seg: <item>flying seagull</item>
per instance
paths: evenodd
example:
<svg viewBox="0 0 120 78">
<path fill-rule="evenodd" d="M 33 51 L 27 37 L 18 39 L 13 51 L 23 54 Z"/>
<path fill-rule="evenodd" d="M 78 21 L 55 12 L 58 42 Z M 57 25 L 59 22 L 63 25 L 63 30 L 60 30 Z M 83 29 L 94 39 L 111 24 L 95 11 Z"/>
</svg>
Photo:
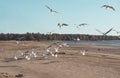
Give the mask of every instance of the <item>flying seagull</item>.
<svg viewBox="0 0 120 78">
<path fill-rule="evenodd" d="M 68 26 L 68 24 L 64 23 L 62 23 L 62 26 Z"/>
<path fill-rule="evenodd" d="M 64 26 L 68 26 L 68 24 L 64 23 L 60 24 L 59 22 L 58 24 L 59 28 L 63 27 Z"/>
<path fill-rule="evenodd" d="M 115 10 L 116 9 L 112 6 L 108 5 L 103 5 L 102 7 L 106 8 L 107 10 L 108 8 L 113 10 L 114 12 Z"/>
<path fill-rule="evenodd" d="M 120 31 L 114 30 L 112 31 L 115 31 L 118 35 L 120 32 Z"/>
<path fill-rule="evenodd" d="M 84 26 L 89 24 L 86 23 L 81 23 L 83 24 L 79 24 L 79 26 Z"/>
<path fill-rule="evenodd" d="M 77 26 L 76 27 L 78 28 L 82 26 L 89 25 L 86 23 L 82 23 Z M 75 23 L 75 25 L 76 25 L 76 24 Z"/>
<path fill-rule="evenodd" d="M 50 8 L 49 6 L 45 5 L 46 9 L 47 7 L 51 13 L 54 12 L 54 13 L 58 13 L 58 12 Z"/>
<path fill-rule="evenodd" d="M 108 33 L 113 30 L 113 26 L 112 28 L 108 30 L 108 31 L 104 33 L 97 29 L 95 30 L 103 34 L 103 36 L 107 36 Z"/>
</svg>

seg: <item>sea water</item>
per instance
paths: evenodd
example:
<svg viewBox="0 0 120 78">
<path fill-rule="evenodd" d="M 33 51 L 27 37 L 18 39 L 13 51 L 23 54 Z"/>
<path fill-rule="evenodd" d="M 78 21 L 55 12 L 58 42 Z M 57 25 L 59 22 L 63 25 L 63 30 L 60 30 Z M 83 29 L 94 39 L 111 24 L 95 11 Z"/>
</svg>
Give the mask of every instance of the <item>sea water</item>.
<svg viewBox="0 0 120 78">
<path fill-rule="evenodd" d="M 85 41 L 81 40 L 79 41 L 66 41 L 66 43 L 68 43 L 70 45 L 76 45 L 85 44 L 96 45 L 100 45 L 103 46 L 101 45 L 112 46 L 120 46 L 120 40 L 108 40 L 96 41 Z"/>
</svg>

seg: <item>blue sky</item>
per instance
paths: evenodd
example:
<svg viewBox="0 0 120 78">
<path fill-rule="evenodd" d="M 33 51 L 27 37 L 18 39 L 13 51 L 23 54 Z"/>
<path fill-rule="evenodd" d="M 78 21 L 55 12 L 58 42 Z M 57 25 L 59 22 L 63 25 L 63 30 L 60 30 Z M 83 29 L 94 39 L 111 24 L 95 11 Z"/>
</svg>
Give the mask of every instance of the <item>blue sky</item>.
<svg viewBox="0 0 120 78">
<path fill-rule="evenodd" d="M 22 33 L 31 32 L 38 33 L 36 32 L 44 33 L 51 32 L 55 33 L 74 34 L 89 34 L 100 35 L 100 33 L 95 30 L 98 29 L 104 32 L 113 27 L 117 30 L 120 31 L 119 28 L 120 30 L 120 4 L 119 0 L 0 0 L 0 33 Z M 113 11 L 110 9 L 106 10 L 106 9 L 100 7 L 105 4 L 112 5 L 116 10 L 117 11 Z M 66 23 L 70 25 L 67 27 L 63 27 L 62 29 L 58 28 L 57 24 L 60 22 L 61 23 Z M 85 23 L 90 24 L 79 29 L 78 30 L 74 24 L 82 24 L 80 23 Z M 48 9 L 44 6 L 47 5 L 53 9 L 59 12 L 60 13 L 50 13 Z M 118 35 L 113 31 L 108 34 L 110 35 Z"/>
</svg>

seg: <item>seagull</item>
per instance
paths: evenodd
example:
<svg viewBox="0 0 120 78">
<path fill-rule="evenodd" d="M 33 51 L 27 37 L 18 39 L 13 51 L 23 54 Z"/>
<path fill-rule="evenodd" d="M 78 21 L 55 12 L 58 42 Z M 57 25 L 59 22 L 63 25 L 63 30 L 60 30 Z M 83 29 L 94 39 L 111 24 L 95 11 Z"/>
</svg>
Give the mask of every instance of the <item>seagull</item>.
<svg viewBox="0 0 120 78">
<path fill-rule="evenodd" d="M 16 44 L 19 45 L 21 43 L 18 41 L 16 41 Z"/>
<path fill-rule="evenodd" d="M 85 56 L 86 52 L 84 49 L 82 52 L 81 50 L 81 54 L 84 56 Z"/>
<path fill-rule="evenodd" d="M 114 30 L 112 31 L 115 31 L 118 35 L 120 32 L 120 31 Z"/>
<path fill-rule="evenodd" d="M 30 57 L 28 55 L 24 57 L 27 58 L 25 59 L 30 60 Z"/>
<path fill-rule="evenodd" d="M 107 36 L 107 34 L 113 30 L 113 27 L 111 28 L 106 32 L 104 33 L 97 29 L 95 30 L 102 34 L 104 35 L 102 36 Z"/>
<path fill-rule="evenodd" d="M 58 24 L 59 28 L 62 28 L 64 26 L 68 26 L 68 24 L 64 23 L 60 24 L 59 22 Z"/>
<path fill-rule="evenodd" d="M 76 40 L 79 41 L 80 41 L 80 38 L 78 36 Z"/>
<path fill-rule="evenodd" d="M 56 49 L 55 47 L 55 52 L 58 52 L 59 47 L 57 47 Z"/>
<path fill-rule="evenodd" d="M 62 26 L 68 26 L 68 24 L 64 23 L 62 23 Z"/>
<path fill-rule="evenodd" d="M 19 60 L 18 59 L 15 55 L 14 58 L 15 60 Z"/>
<path fill-rule="evenodd" d="M 33 51 L 32 50 L 32 55 L 36 58 L 37 57 L 37 53 Z"/>
<path fill-rule="evenodd" d="M 78 28 L 82 26 L 89 25 L 86 23 L 82 23 L 77 26 L 76 27 Z M 75 23 L 74 25 L 76 25 Z"/>
<path fill-rule="evenodd" d="M 50 8 L 49 6 L 45 5 L 46 9 L 47 7 L 51 13 L 54 12 L 54 13 L 58 13 L 58 12 Z"/>
<path fill-rule="evenodd" d="M 58 57 L 58 55 L 56 54 L 53 56 Z"/>
<path fill-rule="evenodd" d="M 62 24 L 61 26 L 59 22 L 58 25 L 60 29 L 62 27 Z"/>
<path fill-rule="evenodd" d="M 84 26 L 89 24 L 86 23 L 81 23 L 83 24 L 79 24 L 79 26 Z"/>
<path fill-rule="evenodd" d="M 115 10 L 116 9 L 112 6 L 108 5 L 103 5 L 102 7 L 106 8 L 107 10 L 108 8 L 113 10 L 114 12 Z"/>
</svg>

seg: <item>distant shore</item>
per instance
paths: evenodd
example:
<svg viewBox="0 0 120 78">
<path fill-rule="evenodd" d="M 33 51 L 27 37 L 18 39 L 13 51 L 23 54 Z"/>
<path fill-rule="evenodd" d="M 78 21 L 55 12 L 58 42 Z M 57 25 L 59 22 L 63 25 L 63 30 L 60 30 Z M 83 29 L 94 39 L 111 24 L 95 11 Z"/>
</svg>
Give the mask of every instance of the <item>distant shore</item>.
<svg viewBox="0 0 120 78">
<path fill-rule="evenodd" d="M 120 40 L 120 36 L 104 35 L 106 36 L 102 35 L 97 35 L 83 34 L 60 34 L 56 33 L 48 34 L 34 33 L 30 33 L 29 32 L 22 34 L 8 33 L 4 34 L 5 33 L 0 33 L 0 40 L 7 41 L 8 40 L 12 40 L 27 41 L 32 41 L 30 40 L 35 41 L 43 41 L 47 40 L 45 41 L 50 40 L 57 40 L 68 41 L 79 40 L 77 39 L 82 40 L 90 40 L 94 41 L 101 40 Z"/>
</svg>

